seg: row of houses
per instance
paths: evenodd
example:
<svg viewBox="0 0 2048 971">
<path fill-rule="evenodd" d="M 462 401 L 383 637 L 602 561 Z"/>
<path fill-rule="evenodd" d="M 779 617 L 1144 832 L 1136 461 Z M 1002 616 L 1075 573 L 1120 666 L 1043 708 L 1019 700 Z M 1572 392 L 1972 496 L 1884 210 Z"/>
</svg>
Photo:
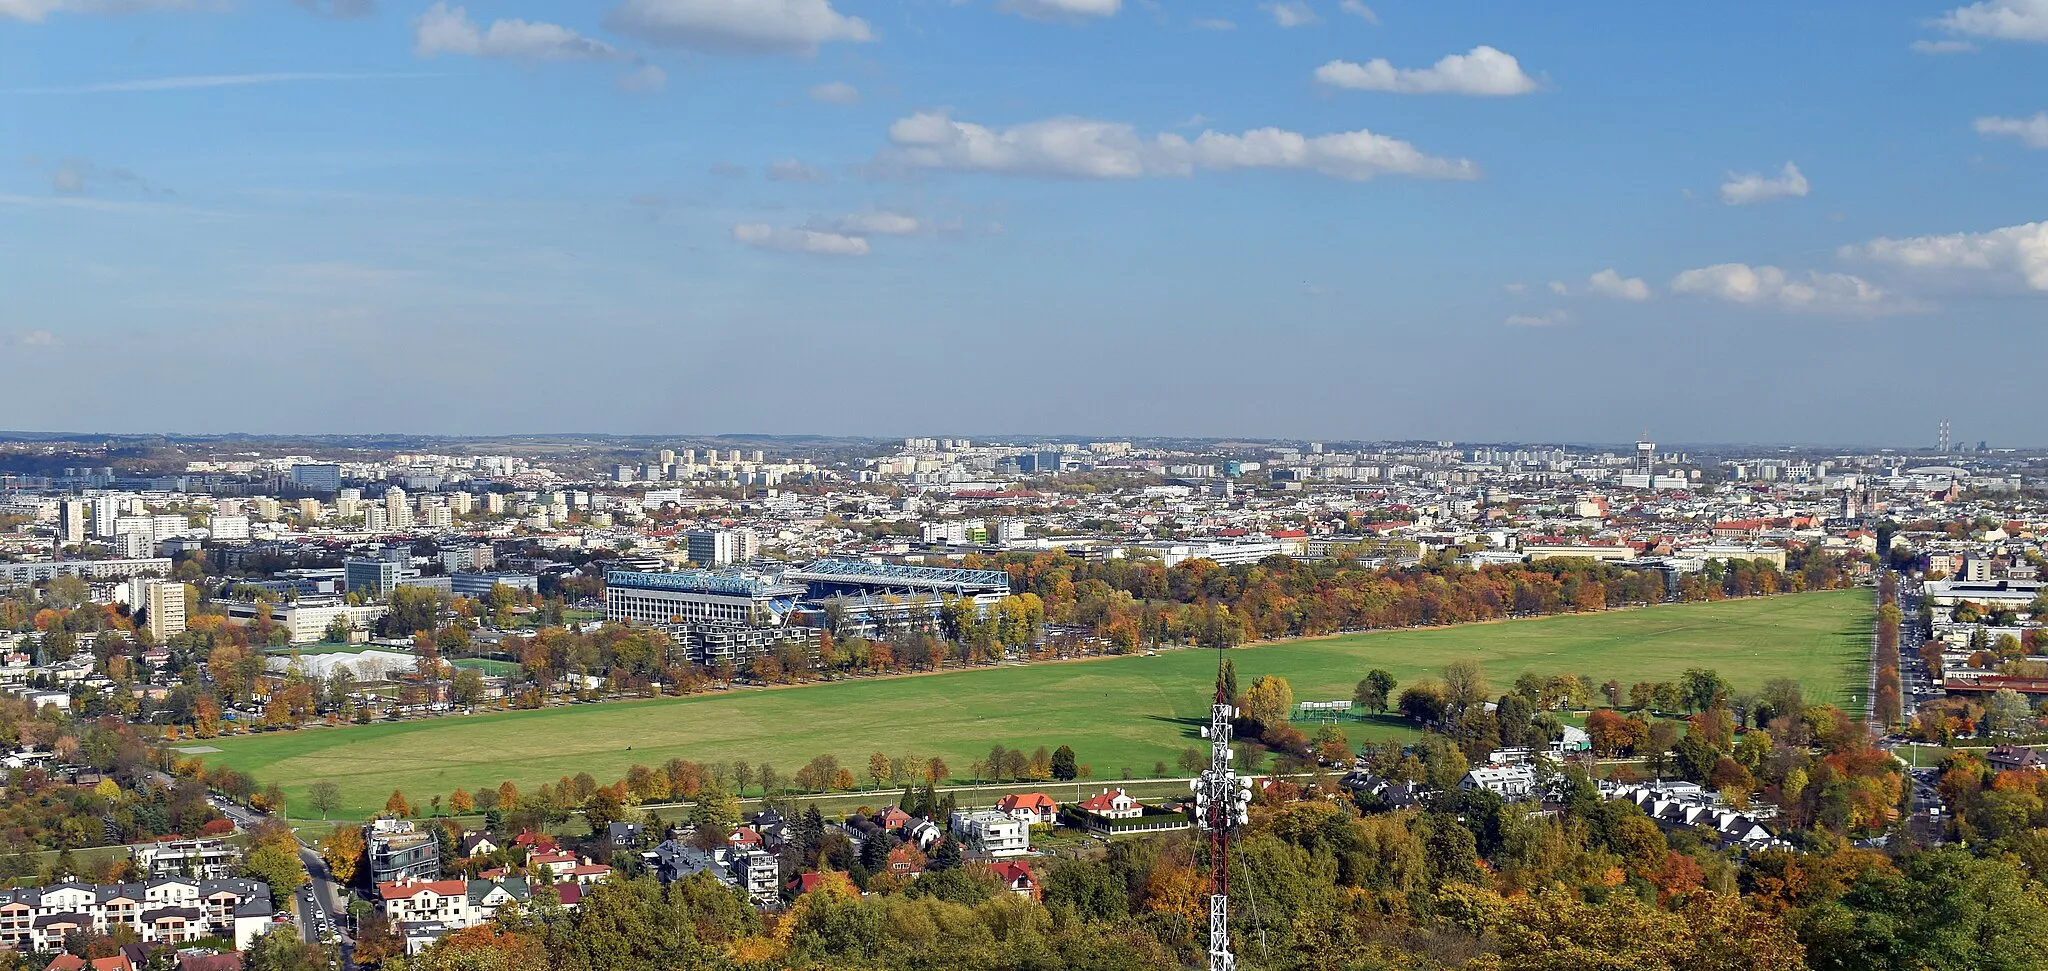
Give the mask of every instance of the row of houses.
<svg viewBox="0 0 2048 971">
<path fill-rule="evenodd" d="M 0 946 L 20 953 L 62 951 L 67 935 L 87 932 L 150 942 L 176 944 L 212 937 L 233 941 L 236 949 L 245 949 L 273 923 L 274 913 L 268 884 L 244 879 L 211 879 L 157 878 L 145 882 L 101 885 L 70 881 L 45 887 L 0 890 Z"/>
</svg>

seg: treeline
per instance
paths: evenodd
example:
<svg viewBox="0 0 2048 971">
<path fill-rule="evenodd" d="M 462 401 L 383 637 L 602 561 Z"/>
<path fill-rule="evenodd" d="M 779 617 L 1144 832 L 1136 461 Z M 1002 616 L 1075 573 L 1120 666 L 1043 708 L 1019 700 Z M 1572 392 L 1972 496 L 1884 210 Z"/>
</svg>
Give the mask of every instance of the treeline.
<svg viewBox="0 0 2048 971">
<path fill-rule="evenodd" d="M 1189 559 L 1167 568 L 1155 559 L 1139 557 L 1089 562 L 1057 552 L 967 556 L 965 567 L 1007 570 L 1014 591 L 1037 595 L 1051 624 L 1080 626 L 1120 647 L 1167 642 L 1225 646 L 1256 640 L 1357 630 L 1429 626 L 1677 601 L 1691 602 L 1842 587 L 1853 581 L 1843 558 L 1816 545 L 1788 550 L 1788 570 L 1780 570 L 1768 561 L 1712 561 L 1703 572 L 1682 576 L 1675 591 L 1668 589 L 1662 573 L 1581 559 L 1558 559 L 1473 569 L 1456 564 L 1454 555 L 1436 554 L 1410 567 L 1365 568 L 1353 560 L 1333 558 L 1310 562 L 1275 555 L 1255 564 L 1224 566 L 1206 559 Z"/>
<path fill-rule="evenodd" d="M 1280 783 L 1262 791 L 1230 859 L 1233 936 L 1246 971 L 1343 968 L 1415 971 L 1699 971 L 1952 971 L 2039 967 L 2048 957 L 2048 893 L 2019 858 L 1949 849 L 1889 856 L 1820 833 L 1800 852 L 1769 849 L 1738 857 L 1689 832 L 1665 832 L 1630 802 L 1601 800 L 1585 775 L 1565 777 L 1556 814 L 1535 814 L 1480 792 L 1432 809 L 1363 813 L 1329 791 Z M 701 874 L 665 888 L 648 879 L 616 880 L 592 889 L 573 913 L 547 902 L 502 909 L 493 924 L 452 934 L 417 957 L 390 956 L 385 971 L 492 971 L 515 968 L 642 971 L 683 967 L 732 971 L 779 969 L 1073 969 L 1081 971 L 1200 966 L 1206 937 L 1207 846 L 1197 838 L 1130 840 L 1072 858 L 1035 858 L 1043 900 L 1017 896 L 977 864 L 941 865 L 917 880 L 869 879 L 864 896 L 852 879 L 835 873 L 779 914 L 760 914 L 738 893 Z"/>
</svg>

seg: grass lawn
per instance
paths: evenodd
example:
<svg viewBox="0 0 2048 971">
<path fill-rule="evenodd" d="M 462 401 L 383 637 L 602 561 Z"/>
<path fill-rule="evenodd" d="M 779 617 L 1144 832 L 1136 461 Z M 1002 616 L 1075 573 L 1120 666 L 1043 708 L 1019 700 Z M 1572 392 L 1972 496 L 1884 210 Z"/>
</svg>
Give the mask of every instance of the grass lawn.
<svg viewBox="0 0 2048 971">
<path fill-rule="evenodd" d="M 323 778 L 342 784 L 346 805 L 336 817 L 358 817 L 377 811 L 395 787 L 416 803 L 463 786 L 471 791 L 510 778 L 524 790 L 584 770 L 609 783 L 634 763 L 657 766 L 671 757 L 772 763 L 786 778 L 813 756 L 829 752 L 862 777 L 869 753 L 943 757 L 959 773 L 996 744 L 1027 749 L 1069 743 L 1099 779 L 1148 774 L 1156 760 L 1172 764 L 1205 723 L 1216 663 L 1214 652 L 1175 649 L 1158 655 L 983 669 L 913 677 L 851 680 L 793 688 L 723 692 L 676 699 L 599 704 L 210 740 L 223 751 L 203 757 L 285 786 L 295 816 L 312 814 L 303 801 L 308 785 Z M 1405 684 L 1457 658 L 1476 658 L 1501 686 L 1525 670 L 1634 681 L 1671 679 L 1690 666 L 1714 667 L 1740 687 L 1754 688 L 1770 677 L 1798 678 L 1811 698 L 1845 704 L 1865 683 L 1873 599 L 1868 591 L 1833 592 L 1412 631 L 1386 632 L 1259 645 L 1230 652 L 1244 686 L 1263 673 L 1287 677 L 1298 700 L 1346 699 L 1365 670 L 1384 666 Z M 1388 719 L 1344 726 L 1353 739 L 1410 735 L 1412 729 Z"/>
</svg>

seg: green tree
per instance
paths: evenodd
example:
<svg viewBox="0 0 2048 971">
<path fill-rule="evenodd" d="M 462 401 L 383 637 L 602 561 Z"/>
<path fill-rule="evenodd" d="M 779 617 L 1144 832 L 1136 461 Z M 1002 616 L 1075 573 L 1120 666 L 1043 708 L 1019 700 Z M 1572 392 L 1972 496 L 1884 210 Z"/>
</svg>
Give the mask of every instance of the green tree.
<svg viewBox="0 0 2048 971">
<path fill-rule="evenodd" d="M 1051 772 L 1053 779 L 1061 781 L 1070 781 L 1076 778 L 1077 770 L 1076 754 L 1068 745 L 1062 744 L 1053 753 L 1051 759 Z"/>
<path fill-rule="evenodd" d="M 1394 689 L 1397 683 L 1392 674 L 1382 669 L 1373 669 L 1356 684 L 1352 701 L 1354 706 L 1376 714 L 1386 712 Z"/>
<path fill-rule="evenodd" d="M 320 813 L 323 819 L 327 818 L 331 812 L 341 806 L 341 790 L 338 784 L 330 780 L 320 780 L 312 783 L 308 789 L 308 802 L 311 807 Z"/>
</svg>

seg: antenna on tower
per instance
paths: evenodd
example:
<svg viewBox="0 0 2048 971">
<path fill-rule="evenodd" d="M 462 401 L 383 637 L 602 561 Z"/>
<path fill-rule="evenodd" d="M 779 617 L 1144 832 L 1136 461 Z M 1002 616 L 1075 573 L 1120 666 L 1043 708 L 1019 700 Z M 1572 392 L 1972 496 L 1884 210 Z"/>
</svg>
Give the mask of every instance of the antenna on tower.
<svg viewBox="0 0 2048 971">
<path fill-rule="evenodd" d="M 1240 777 L 1232 770 L 1232 722 L 1237 713 L 1227 692 L 1224 674 L 1225 657 L 1219 644 L 1217 681 L 1210 725 L 1203 733 L 1211 742 L 1211 766 L 1193 783 L 1199 827 L 1209 835 L 1211 874 L 1209 904 L 1209 966 L 1212 971 L 1234 971 L 1236 965 L 1229 938 L 1228 852 L 1233 832 L 1247 823 L 1252 781 L 1249 777 Z"/>
</svg>

